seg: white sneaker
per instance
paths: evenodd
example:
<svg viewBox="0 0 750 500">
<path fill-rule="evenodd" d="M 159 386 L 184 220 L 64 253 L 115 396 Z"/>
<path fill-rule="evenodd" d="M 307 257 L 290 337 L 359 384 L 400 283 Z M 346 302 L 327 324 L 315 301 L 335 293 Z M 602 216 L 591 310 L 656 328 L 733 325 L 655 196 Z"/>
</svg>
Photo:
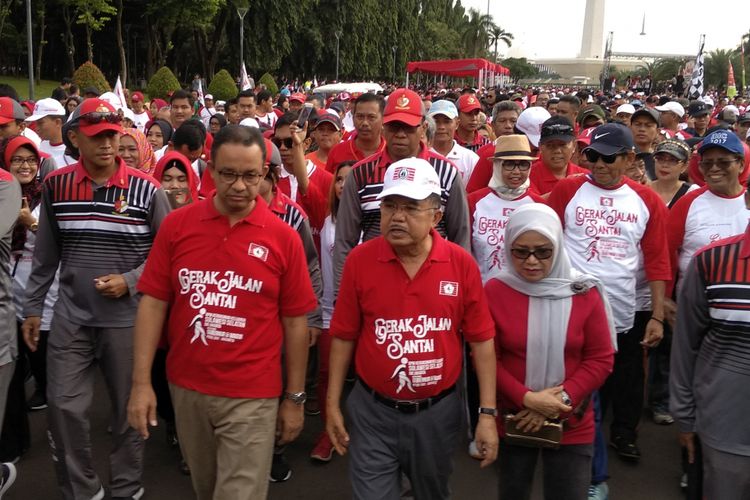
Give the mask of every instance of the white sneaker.
<svg viewBox="0 0 750 500">
<path fill-rule="evenodd" d="M 665 412 L 653 412 L 653 420 L 655 424 L 662 425 L 670 425 L 674 423 L 674 418 L 669 413 Z"/>
<path fill-rule="evenodd" d="M 608 500 L 608 486 L 606 482 L 603 482 L 595 485 L 593 484 L 589 485 L 588 496 L 588 500 Z"/>
<path fill-rule="evenodd" d="M 102 485 L 96 494 L 90 499 L 93 500 L 103 500 L 103 499 L 105 495 L 105 491 Z"/>
<path fill-rule="evenodd" d="M 2 463 L 1 467 L 2 471 L 2 474 L 0 478 L 0 499 L 5 492 L 12 486 L 16 479 L 17 475 L 17 471 L 15 466 L 11 463 Z"/>
</svg>

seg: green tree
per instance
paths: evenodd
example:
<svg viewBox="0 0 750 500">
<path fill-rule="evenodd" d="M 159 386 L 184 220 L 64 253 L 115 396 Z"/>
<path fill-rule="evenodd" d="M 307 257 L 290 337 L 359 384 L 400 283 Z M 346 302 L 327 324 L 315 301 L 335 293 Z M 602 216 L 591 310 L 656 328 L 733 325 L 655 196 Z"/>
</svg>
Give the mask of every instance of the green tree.
<svg viewBox="0 0 750 500">
<path fill-rule="evenodd" d="M 111 5 L 110 0 L 64 0 L 74 8 L 76 18 L 75 23 L 84 26 L 86 34 L 87 58 L 88 61 L 93 61 L 93 52 L 92 33 L 95 31 L 100 31 L 109 20 L 111 20 L 111 16 L 117 14 L 117 9 Z"/>
<path fill-rule="evenodd" d="M 231 75 L 227 70 L 223 69 L 218 72 L 215 75 L 208 86 L 207 92 L 213 95 L 215 100 L 228 100 L 237 96 L 238 90 L 234 80 Z"/>
<path fill-rule="evenodd" d="M 80 66 L 73 74 L 73 81 L 82 91 L 87 87 L 94 87 L 98 89 L 100 93 L 106 92 L 112 90 L 106 79 L 98 67 L 90 61 L 87 61 Z"/>
<path fill-rule="evenodd" d="M 739 71 L 741 55 L 735 50 L 717 49 L 708 53 L 705 58 L 705 84 L 718 87 L 725 86 L 727 83 L 729 64 L 730 60 L 734 67 L 735 71 Z"/>
<path fill-rule="evenodd" d="M 529 63 L 526 58 L 507 58 L 502 61 L 502 65 L 509 69 L 511 78 L 515 81 L 531 77 L 538 74 L 538 69 Z"/>
<path fill-rule="evenodd" d="M 499 42 L 505 43 L 507 47 L 511 47 L 514 36 L 499 26 L 493 24 L 490 28 L 488 32 L 488 40 L 490 45 L 494 47 L 494 57 L 493 62 L 496 62 L 498 57 L 498 51 L 497 46 Z"/>
<path fill-rule="evenodd" d="M 171 70 L 166 66 L 159 69 L 152 77 L 148 83 L 146 91 L 150 99 L 159 98 L 164 99 L 168 98 L 169 93 L 181 88 L 179 82 Z"/>
<path fill-rule="evenodd" d="M 489 31 L 494 25 L 491 16 L 483 14 L 476 9 L 470 8 L 467 16 L 465 16 L 464 21 L 461 27 L 461 37 L 466 53 L 467 57 L 485 57 L 489 43 Z"/>
</svg>

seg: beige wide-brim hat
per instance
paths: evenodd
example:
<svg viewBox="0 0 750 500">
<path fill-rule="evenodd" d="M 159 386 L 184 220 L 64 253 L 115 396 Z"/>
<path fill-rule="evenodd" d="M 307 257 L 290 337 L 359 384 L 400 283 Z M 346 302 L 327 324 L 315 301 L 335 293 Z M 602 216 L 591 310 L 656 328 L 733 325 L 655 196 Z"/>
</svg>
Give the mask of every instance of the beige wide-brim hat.
<svg viewBox="0 0 750 500">
<path fill-rule="evenodd" d="M 533 161 L 538 158 L 532 156 L 529 141 L 525 135 L 515 134 L 499 137 L 495 142 L 495 154 L 491 157 L 495 160 L 524 160 Z"/>
</svg>

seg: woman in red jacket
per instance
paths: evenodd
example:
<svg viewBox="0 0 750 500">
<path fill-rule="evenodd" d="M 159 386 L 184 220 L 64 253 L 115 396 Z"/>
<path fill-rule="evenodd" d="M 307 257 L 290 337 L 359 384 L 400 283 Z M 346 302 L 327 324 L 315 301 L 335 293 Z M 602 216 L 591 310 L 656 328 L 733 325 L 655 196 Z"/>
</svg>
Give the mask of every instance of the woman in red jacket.
<svg viewBox="0 0 750 500">
<path fill-rule="evenodd" d="M 563 244 L 563 234 L 559 218 L 551 208 L 541 204 L 529 204 L 516 209 L 509 219 L 505 233 L 507 266 L 499 276 L 488 281 L 485 287 L 496 329 L 498 403 L 502 414 L 512 414 L 517 428 L 533 432 L 540 429 L 545 420 L 561 419 L 564 423 L 560 448 L 543 450 L 545 498 L 578 500 L 586 497 L 590 481 L 594 434 L 594 417 L 587 398 L 601 386 L 613 368 L 614 332 L 605 295 L 599 281 L 572 268 Z M 516 445 L 501 439 L 500 459 L 500 499 L 521 499 L 530 497 L 534 472 L 540 449 Z M 498 425 L 501 438 L 506 434 L 502 417 Z"/>
</svg>

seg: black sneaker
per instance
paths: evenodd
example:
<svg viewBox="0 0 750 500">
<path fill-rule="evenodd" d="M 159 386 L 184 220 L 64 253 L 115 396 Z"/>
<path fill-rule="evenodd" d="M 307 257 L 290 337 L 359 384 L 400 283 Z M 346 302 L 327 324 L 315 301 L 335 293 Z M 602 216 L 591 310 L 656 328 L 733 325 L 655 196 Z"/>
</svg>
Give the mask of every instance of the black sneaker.
<svg viewBox="0 0 750 500">
<path fill-rule="evenodd" d="M 285 458 L 283 453 L 273 454 L 272 466 L 269 479 L 272 482 L 284 482 L 290 479 L 292 471 L 288 463 Z"/>
<path fill-rule="evenodd" d="M 166 440 L 167 444 L 171 447 L 176 447 L 179 443 L 175 423 L 173 422 L 166 422 Z"/>
<path fill-rule="evenodd" d="M 630 441 L 620 437 L 614 437 L 610 442 L 610 446 L 614 447 L 617 454 L 623 459 L 636 462 L 641 458 L 641 453 L 634 441 Z"/>
<path fill-rule="evenodd" d="M 31 397 L 27 402 L 27 407 L 29 411 L 36 411 L 45 409 L 48 407 L 45 392 L 40 390 L 36 390 Z"/>
<path fill-rule="evenodd" d="M 5 492 L 12 486 L 15 481 L 17 476 L 17 472 L 15 466 L 11 463 L 4 463 L 1 465 L 2 471 L 2 476 L 0 479 L 0 499 Z"/>
</svg>

